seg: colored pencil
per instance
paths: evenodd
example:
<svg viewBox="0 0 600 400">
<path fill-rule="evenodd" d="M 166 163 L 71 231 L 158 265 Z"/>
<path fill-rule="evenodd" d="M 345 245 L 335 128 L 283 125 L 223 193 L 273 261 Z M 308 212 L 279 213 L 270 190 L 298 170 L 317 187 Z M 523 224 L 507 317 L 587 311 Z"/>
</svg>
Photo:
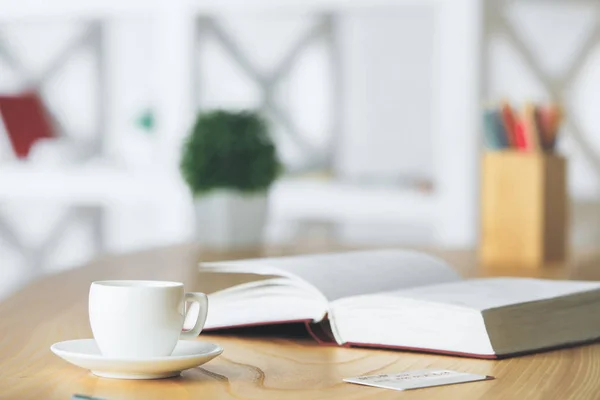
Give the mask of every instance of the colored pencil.
<svg viewBox="0 0 600 400">
<path fill-rule="evenodd" d="M 516 122 L 515 131 L 515 148 L 520 151 L 526 151 L 528 150 L 527 145 L 526 133 L 525 132 L 526 130 L 523 121 L 518 121 Z"/>
<path fill-rule="evenodd" d="M 548 144 L 549 150 L 553 151 L 556 146 L 557 138 L 560 126 L 563 120 L 564 112 L 561 106 L 557 105 L 552 105 L 550 108 L 550 120 L 548 140 Z"/>
<path fill-rule="evenodd" d="M 504 101 L 501 106 L 501 111 L 502 119 L 509 147 L 516 148 L 516 120 L 514 112 L 512 108 L 508 102 Z"/>
<path fill-rule="evenodd" d="M 483 116 L 484 134 L 484 141 L 487 148 L 493 150 L 499 150 L 509 147 L 504 129 L 502 119 L 498 110 L 489 108 L 484 110 Z"/>
<path fill-rule="evenodd" d="M 525 133 L 527 144 L 527 150 L 539 152 L 541 148 L 540 143 L 540 134 L 538 130 L 538 126 L 536 114 L 536 106 L 532 103 L 528 102 L 525 106 L 523 112 L 523 122 L 525 126 Z"/>
<path fill-rule="evenodd" d="M 539 106 L 531 102 L 526 102 L 519 114 L 507 101 L 503 101 L 499 106 L 487 106 L 482 112 L 484 132 L 484 141 L 487 148 L 493 150 L 511 149 L 530 152 L 550 152 L 554 151 L 557 143 L 560 127 L 564 118 L 564 110 L 559 104 L 552 104 Z"/>
</svg>

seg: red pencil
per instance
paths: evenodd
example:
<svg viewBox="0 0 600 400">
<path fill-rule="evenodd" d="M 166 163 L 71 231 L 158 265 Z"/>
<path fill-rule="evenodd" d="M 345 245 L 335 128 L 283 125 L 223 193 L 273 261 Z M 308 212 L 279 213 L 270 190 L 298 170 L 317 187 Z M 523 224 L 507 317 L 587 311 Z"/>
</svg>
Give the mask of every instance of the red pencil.
<svg viewBox="0 0 600 400">
<path fill-rule="evenodd" d="M 510 148 L 517 148 L 516 131 L 516 119 L 512 108 L 508 102 L 503 102 L 501 106 L 501 111 L 502 119 L 506 134 L 508 143 Z"/>
<path fill-rule="evenodd" d="M 558 105 L 552 104 L 548 106 L 540 108 L 540 118 L 539 118 L 541 127 L 540 131 L 542 140 L 541 143 L 544 150 L 553 151 L 555 146 L 558 133 L 563 117 L 563 109 Z"/>
<path fill-rule="evenodd" d="M 526 130 L 525 125 L 523 121 L 519 121 L 516 123 L 515 136 L 515 142 L 516 148 L 520 151 L 528 151 L 529 147 L 526 135 Z"/>
</svg>

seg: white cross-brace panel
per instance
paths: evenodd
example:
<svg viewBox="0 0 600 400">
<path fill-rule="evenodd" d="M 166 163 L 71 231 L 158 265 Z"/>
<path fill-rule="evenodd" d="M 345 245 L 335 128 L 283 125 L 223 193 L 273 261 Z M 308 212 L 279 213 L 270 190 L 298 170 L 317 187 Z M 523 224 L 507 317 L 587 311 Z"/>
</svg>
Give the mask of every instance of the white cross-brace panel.
<svg viewBox="0 0 600 400">
<path fill-rule="evenodd" d="M 53 78 L 58 71 L 82 48 L 86 46 L 91 46 L 95 53 L 98 69 L 99 88 L 97 101 L 100 124 L 81 161 L 102 154 L 106 114 L 106 85 L 104 71 L 102 67 L 103 45 L 102 23 L 98 21 L 92 21 L 82 33 L 72 38 L 70 42 L 40 74 L 34 75 L 31 71 L 6 45 L 4 40 L 0 36 L 0 58 L 6 62 L 22 79 L 24 83 L 23 89 L 39 89 Z M 42 243 L 36 246 L 27 246 L 1 214 L 0 217 L 0 239 L 17 251 L 26 262 L 27 274 L 34 276 L 43 271 L 44 263 L 48 256 L 56 247 L 71 225 L 76 221 L 83 221 L 91 226 L 93 233 L 93 240 L 96 252 L 101 252 L 104 247 L 104 239 L 102 233 L 103 224 L 102 209 L 98 207 L 91 207 L 71 206 L 63 216 L 52 228 Z M 58 134 L 66 137 L 71 136 L 64 126 L 49 109 L 52 121 Z M 52 108 L 52 101 L 47 101 L 45 106 Z"/>
<path fill-rule="evenodd" d="M 341 98 L 341 82 L 340 65 L 334 26 L 335 20 L 334 16 L 328 14 L 319 16 L 315 22 L 304 32 L 297 39 L 290 47 L 280 63 L 268 74 L 258 69 L 252 61 L 250 56 L 246 54 L 234 39 L 214 17 L 202 17 L 198 19 L 196 33 L 200 40 L 203 35 L 211 34 L 219 45 L 229 54 L 231 58 L 260 89 L 262 93 L 262 109 L 269 112 L 285 129 L 286 133 L 304 156 L 305 160 L 303 170 L 319 168 L 328 168 L 332 166 L 336 141 L 340 139 Z M 319 40 L 326 40 L 331 61 L 332 75 L 333 106 L 331 114 L 333 121 L 333 127 L 325 149 L 318 149 L 305 138 L 288 111 L 275 101 L 274 94 L 276 86 L 287 76 L 303 52 Z M 197 95 L 196 104 L 200 105 L 199 95 Z M 193 73 L 198 74 L 198 67 Z M 201 84 L 196 84 L 197 90 Z M 198 39 L 196 45 L 198 51 Z"/>
</svg>

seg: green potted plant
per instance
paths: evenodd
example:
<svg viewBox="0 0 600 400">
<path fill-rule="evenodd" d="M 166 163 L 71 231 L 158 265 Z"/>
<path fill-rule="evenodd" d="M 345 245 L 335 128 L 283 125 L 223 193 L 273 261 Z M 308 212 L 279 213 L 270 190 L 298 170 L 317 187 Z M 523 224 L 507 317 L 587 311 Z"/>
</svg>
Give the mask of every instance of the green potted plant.
<svg viewBox="0 0 600 400">
<path fill-rule="evenodd" d="M 279 165 L 275 145 L 271 139 L 267 123 L 258 113 L 250 111 L 231 111 L 217 110 L 199 114 L 191 131 L 184 144 L 180 165 L 180 171 L 194 198 L 198 238 L 203 245 L 214 248 L 239 248 L 256 246 L 261 243 L 266 222 L 268 207 L 268 190 L 279 174 Z"/>
</svg>

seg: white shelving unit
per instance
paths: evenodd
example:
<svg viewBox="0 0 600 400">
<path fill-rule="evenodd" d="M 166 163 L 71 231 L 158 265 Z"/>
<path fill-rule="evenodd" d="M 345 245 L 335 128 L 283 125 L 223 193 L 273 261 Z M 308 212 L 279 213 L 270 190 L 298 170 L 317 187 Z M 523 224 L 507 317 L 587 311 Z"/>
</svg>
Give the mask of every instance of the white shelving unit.
<svg viewBox="0 0 600 400">
<path fill-rule="evenodd" d="M 435 102 L 435 189 L 432 196 L 402 190 L 362 188 L 341 183 L 283 180 L 275 186 L 272 201 L 274 217 L 278 219 L 324 218 L 332 221 L 351 220 L 422 220 L 434 224 L 437 243 L 442 246 L 469 247 L 475 244 L 477 233 L 477 156 L 478 152 L 477 125 L 479 54 L 480 0 L 298 0 L 282 1 L 248 0 L 244 1 L 172 0 L 89 0 L 84 2 L 73 0 L 22 0 L 0 2 L 0 25 L 48 19 L 90 19 L 102 22 L 132 14 L 157 16 L 158 41 L 154 44 L 161 57 L 160 63 L 154 65 L 157 89 L 160 93 L 156 107 L 157 119 L 160 123 L 156 135 L 156 156 L 150 170 L 138 173 L 106 165 L 70 168 L 15 164 L 1 165 L 0 170 L 0 202 L 12 202 L 24 199 L 39 199 L 67 204 L 71 206 L 92 205 L 100 207 L 117 202 L 136 202 L 151 199 L 157 190 L 172 194 L 163 198 L 164 208 L 184 204 L 187 196 L 176 171 L 179 147 L 194 111 L 191 102 L 193 35 L 196 19 L 202 15 L 265 13 L 275 16 L 287 13 L 333 13 L 377 7 L 402 7 L 408 5 L 429 5 L 435 12 L 434 74 L 431 79 Z M 123 88 L 113 85 L 108 72 L 109 98 L 114 98 Z M 187 211 L 173 214 L 183 224 L 190 223 Z M 106 113 L 110 115 L 117 103 L 110 101 Z"/>
</svg>

